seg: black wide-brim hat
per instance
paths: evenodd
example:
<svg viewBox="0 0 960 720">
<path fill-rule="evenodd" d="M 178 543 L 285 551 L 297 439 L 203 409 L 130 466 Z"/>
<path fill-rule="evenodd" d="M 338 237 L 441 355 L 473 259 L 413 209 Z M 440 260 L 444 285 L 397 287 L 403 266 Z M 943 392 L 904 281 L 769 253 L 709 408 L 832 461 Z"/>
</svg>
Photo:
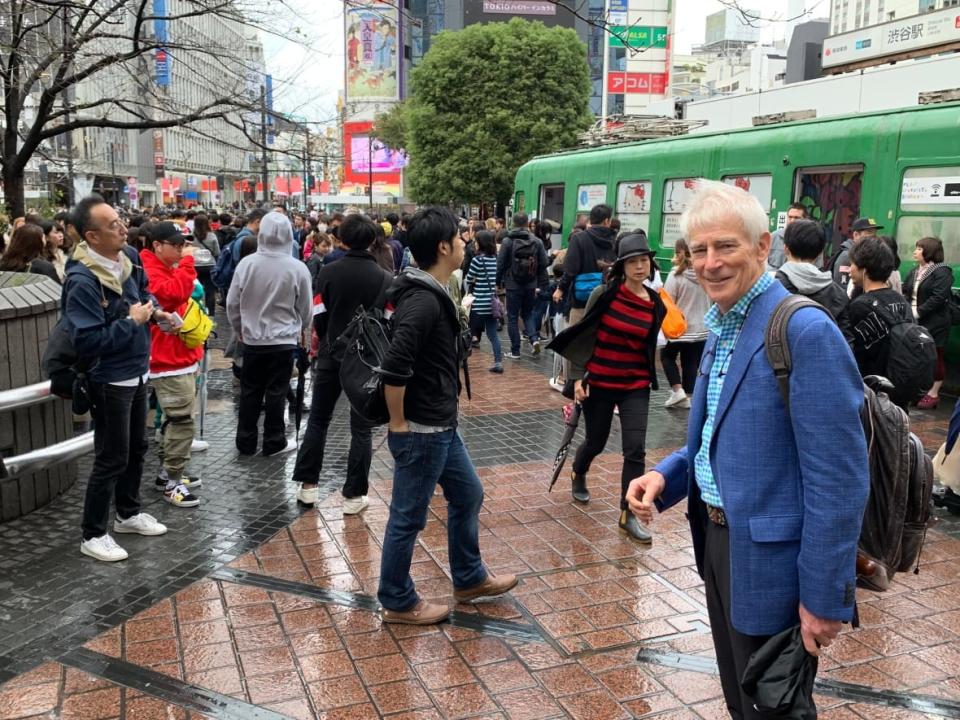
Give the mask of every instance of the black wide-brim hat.
<svg viewBox="0 0 960 720">
<path fill-rule="evenodd" d="M 642 231 L 630 232 L 620 238 L 618 246 L 618 256 L 614 264 L 614 271 L 618 272 L 626 260 L 633 257 L 642 256 L 649 256 L 653 268 L 657 268 L 655 260 L 655 252 L 650 248 L 646 233 Z"/>
</svg>

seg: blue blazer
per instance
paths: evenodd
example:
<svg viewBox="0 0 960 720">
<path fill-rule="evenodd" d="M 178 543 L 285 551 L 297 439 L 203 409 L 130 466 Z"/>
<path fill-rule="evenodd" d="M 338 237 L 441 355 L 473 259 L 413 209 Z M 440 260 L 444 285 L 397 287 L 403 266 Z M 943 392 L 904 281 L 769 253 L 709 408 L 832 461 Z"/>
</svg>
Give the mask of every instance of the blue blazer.
<svg viewBox="0 0 960 720">
<path fill-rule="evenodd" d="M 816 616 L 849 622 L 854 606 L 856 549 L 869 487 L 867 449 L 859 415 L 864 391 L 854 358 L 835 323 L 824 313 L 811 307 L 799 310 L 790 320 L 787 334 L 793 362 L 790 380 L 790 414 L 785 407 L 763 346 L 766 326 L 775 307 L 788 293 L 778 281 L 758 297 L 746 318 L 732 356 L 716 412 L 710 451 L 710 464 L 722 498 L 730 533 L 731 622 L 739 632 L 751 635 L 772 635 L 798 623 L 799 602 Z M 655 467 L 666 478 L 666 487 L 657 505 L 661 511 L 688 497 L 689 517 L 698 569 L 703 577 L 704 538 L 707 520 L 694 475 L 694 458 L 699 450 L 706 413 L 706 391 L 718 337 L 711 333 L 702 358 L 690 413 L 687 444 Z"/>
</svg>

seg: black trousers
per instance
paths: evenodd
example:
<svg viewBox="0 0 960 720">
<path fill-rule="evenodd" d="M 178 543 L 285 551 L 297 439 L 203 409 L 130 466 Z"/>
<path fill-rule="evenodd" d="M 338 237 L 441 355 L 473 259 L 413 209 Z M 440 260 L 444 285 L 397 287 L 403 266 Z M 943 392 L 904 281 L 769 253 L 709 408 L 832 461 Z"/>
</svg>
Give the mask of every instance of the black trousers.
<svg viewBox="0 0 960 720">
<path fill-rule="evenodd" d="M 627 509 L 625 495 L 631 481 L 645 473 L 645 443 L 650 395 L 650 388 L 628 391 L 617 391 L 591 387 L 588 396 L 582 405 L 586 437 L 584 442 L 578 449 L 572 466 L 576 474 L 586 474 L 595 458 L 603 452 L 609 437 L 613 415 L 614 407 L 618 407 L 621 426 L 621 439 L 623 459 L 621 478 L 620 510 Z"/>
<path fill-rule="evenodd" d="M 90 394 L 94 404 L 91 410 L 94 422 L 94 444 L 95 458 L 85 497 L 82 524 L 83 540 L 103 536 L 107 531 L 110 501 L 114 500 L 117 515 L 121 520 L 139 514 L 141 505 L 139 491 L 147 446 L 146 434 L 147 386 L 142 383 L 134 387 L 121 387 L 90 382 Z"/>
<path fill-rule="evenodd" d="M 733 627 L 730 618 L 730 583 L 729 530 L 707 520 L 704 563 L 704 578 L 708 612 L 724 696 L 729 713 L 734 720 L 760 720 L 771 717 L 755 710 L 751 699 L 741 690 L 740 682 L 751 654 L 760 648 L 771 636 L 755 636 L 742 634 Z M 815 711 L 807 720 L 816 720 Z M 815 707 L 811 698 L 810 707 Z"/>
<path fill-rule="evenodd" d="M 681 385 L 685 393 L 689 395 L 693 393 L 702 353 L 705 346 L 705 340 L 696 342 L 669 342 L 661 350 L 661 363 L 669 385 Z M 680 361 L 680 371 L 677 367 L 678 354 Z"/>
<path fill-rule="evenodd" d="M 243 454 L 255 455 L 258 441 L 258 421 L 260 413 L 264 410 L 264 431 L 262 451 L 265 456 L 285 448 L 287 442 L 283 414 L 293 368 L 294 349 L 288 346 L 270 346 L 260 347 L 245 345 L 241 378 L 241 386 L 236 439 L 236 448 Z"/>
<path fill-rule="evenodd" d="M 317 484 L 323 464 L 327 433 L 335 407 L 342 391 L 339 375 L 340 366 L 326 354 L 321 352 L 317 359 L 313 377 L 313 390 L 311 406 L 306 431 L 298 453 L 293 479 L 297 483 Z M 349 451 L 346 478 L 342 491 L 343 497 L 352 498 L 368 494 L 368 479 L 372 457 L 372 426 L 350 409 L 351 441 Z"/>
</svg>

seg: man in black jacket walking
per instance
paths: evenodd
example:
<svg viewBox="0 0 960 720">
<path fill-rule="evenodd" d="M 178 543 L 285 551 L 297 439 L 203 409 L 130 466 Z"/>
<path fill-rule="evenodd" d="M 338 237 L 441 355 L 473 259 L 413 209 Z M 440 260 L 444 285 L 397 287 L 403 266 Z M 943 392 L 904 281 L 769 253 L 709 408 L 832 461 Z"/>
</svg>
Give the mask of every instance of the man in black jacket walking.
<svg viewBox="0 0 960 720">
<path fill-rule="evenodd" d="M 381 366 L 389 418 L 388 444 L 395 463 L 389 518 L 384 537 L 378 595 L 384 622 L 424 625 L 441 622 L 449 615 L 448 607 L 419 600 L 409 571 L 417 535 L 425 527 L 429 504 L 438 482 L 448 503 L 447 518 L 448 547 L 455 601 L 462 602 L 503 594 L 517 584 L 515 575 L 496 577 L 487 571 L 480 558 L 478 514 L 483 502 L 483 487 L 458 431 L 459 366 L 465 356 L 467 343 L 461 332 L 457 309 L 446 289 L 450 276 L 462 263 L 464 250 L 455 215 L 442 208 L 427 208 L 415 214 L 408 225 L 408 246 L 419 268 L 409 268 L 400 275 L 389 294 L 395 309 L 393 339 Z"/>
<path fill-rule="evenodd" d="M 502 243 L 497 262 L 497 286 L 505 286 L 508 333 L 512 347 L 506 357 L 516 359 L 520 357 L 521 340 L 517 320 L 522 318 L 525 330 L 535 355 L 541 350 L 539 327 L 533 327 L 532 319 L 537 293 L 544 292 L 549 283 L 547 269 L 549 262 L 542 241 L 527 231 L 528 217 L 524 212 L 513 215 L 513 228 Z"/>
<path fill-rule="evenodd" d="M 349 248 L 342 259 L 334 265 L 324 265 L 317 277 L 314 304 L 314 324 L 320 344 L 314 375 L 312 402 L 306 432 L 298 454 L 293 476 L 294 482 L 300 483 L 296 498 L 305 505 L 314 505 L 318 498 L 317 484 L 323 464 L 326 436 L 337 401 L 342 391 L 339 375 L 340 363 L 333 351 L 335 342 L 360 307 L 367 309 L 383 307 L 388 289 L 393 279 L 392 274 L 381 268 L 368 250 L 377 233 L 376 225 L 367 217 L 358 214 L 348 216 L 339 227 L 340 241 Z M 372 426 L 351 409 L 350 414 L 351 445 L 349 449 L 346 480 L 342 488 L 344 515 L 357 514 L 367 507 L 368 478 L 372 455 Z"/>
<path fill-rule="evenodd" d="M 569 296 L 570 306 L 569 324 L 573 325 L 583 317 L 587 301 L 593 289 L 603 283 L 606 272 L 616 259 L 616 252 L 614 247 L 615 233 L 611 228 L 612 208 L 605 204 L 598 204 L 591 209 L 588 229 L 572 234 L 564 263 L 564 274 L 553 297 L 554 302 L 559 303 L 565 297 Z"/>
</svg>

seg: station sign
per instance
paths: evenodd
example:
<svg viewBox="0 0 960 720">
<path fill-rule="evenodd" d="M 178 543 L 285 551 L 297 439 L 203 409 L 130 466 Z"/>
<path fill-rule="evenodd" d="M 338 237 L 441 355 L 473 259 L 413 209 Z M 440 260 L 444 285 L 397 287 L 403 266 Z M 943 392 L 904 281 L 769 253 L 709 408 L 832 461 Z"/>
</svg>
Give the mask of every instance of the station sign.
<svg viewBox="0 0 960 720">
<path fill-rule="evenodd" d="M 826 69 L 858 63 L 868 60 L 911 53 L 918 50 L 960 43 L 960 8 L 954 7 L 901 19 L 826 38 L 823 46 L 822 67 Z"/>
</svg>

